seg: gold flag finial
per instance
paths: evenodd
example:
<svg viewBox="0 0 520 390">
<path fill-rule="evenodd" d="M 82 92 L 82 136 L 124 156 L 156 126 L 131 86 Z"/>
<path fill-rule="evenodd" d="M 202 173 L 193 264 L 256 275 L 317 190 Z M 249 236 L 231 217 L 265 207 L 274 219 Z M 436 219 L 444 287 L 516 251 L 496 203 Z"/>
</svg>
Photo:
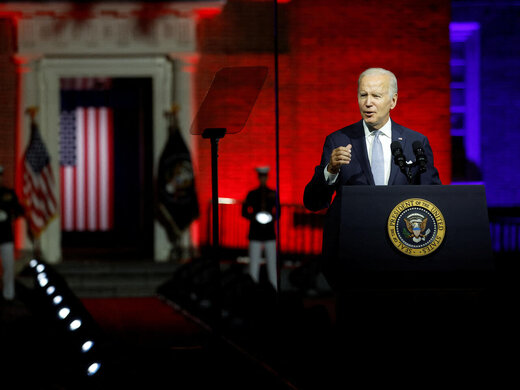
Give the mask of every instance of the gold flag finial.
<svg viewBox="0 0 520 390">
<path fill-rule="evenodd" d="M 172 103 L 171 108 L 164 113 L 167 118 L 168 118 L 169 124 L 170 126 L 175 125 L 176 125 L 177 121 L 177 112 L 179 111 L 180 107 L 177 103 Z"/>
<path fill-rule="evenodd" d="M 35 118 L 38 112 L 39 108 L 36 106 L 28 106 L 25 111 L 29 116 L 32 122 Z"/>
<path fill-rule="evenodd" d="M 180 110 L 180 106 L 176 103 L 172 103 L 172 104 L 169 110 L 165 111 L 165 115 L 168 116 L 176 115 L 179 110 Z"/>
</svg>

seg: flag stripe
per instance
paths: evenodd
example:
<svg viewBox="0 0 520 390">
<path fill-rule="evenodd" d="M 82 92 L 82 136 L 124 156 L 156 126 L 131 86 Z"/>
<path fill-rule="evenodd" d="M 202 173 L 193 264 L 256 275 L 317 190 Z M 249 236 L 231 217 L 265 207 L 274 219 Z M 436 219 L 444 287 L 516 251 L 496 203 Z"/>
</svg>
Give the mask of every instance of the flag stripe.
<svg viewBox="0 0 520 390">
<path fill-rule="evenodd" d="M 99 225 L 102 230 L 108 229 L 108 211 L 107 207 L 108 203 L 108 191 L 109 185 L 107 171 L 108 173 L 108 149 L 107 142 L 108 144 L 107 135 L 108 131 L 107 126 L 107 121 L 106 108 L 101 108 L 99 111 L 99 122 L 98 126 L 99 132 L 99 143 L 98 154 L 99 168 L 98 184 L 99 188 L 98 197 L 98 201 L 99 207 L 98 211 Z"/>
<path fill-rule="evenodd" d="M 93 108 L 87 108 L 87 129 L 88 147 L 86 152 L 87 160 L 87 171 L 88 173 L 86 177 L 87 181 L 87 212 L 88 230 L 92 231 L 96 231 L 96 205 L 97 185 L 96 152 L 97 137 L 96 136 L 96 110 Z"/>
<path fill-rule="evenodd" d="M 42 206 L 45 210 L 46 215 L 51 216 L 55 214 L 56 210 L 56 200 L 54 196 L 52 186 L 54 186 L 54 178 L 50 169 L 50 165 L 46 165 L 43 169 L 41 175 L 36 178 L 40 181 L 41 190 L 39 194 L 42 196 L 41 200 L 46 199 L 43 197 L 49 197 L 48 201 L 42 201 Z"/>
<path fill-rule="evenodd" d="M 84 194 L 83 201 L 84 205 L 83 209 L 84 229 L 89 231 L 89 205 L 90 207 L 89 198 L 89 176 L 91 173 L 89 170 L 89 149 L 91 140 L 89 136 L 89 111 L 87 108 L 84 112 L 84 123 L 82 128 L 83 132 L 84 146 L 83 158 L 84 172 L 83 176 L 84 184 Z M 84 86 L 85 88 L 88 80 L 84 80 Z"/>
<path fill-rule="evenodd" d="M 73 183 L 74 169 L 76 168 L 69 166 L 62 166 L 60 168 L 62 180 L 61 179 L 61 184 L 62 192 L 61 190 L 62 208 L 62 225 L 65 231 L 69 231 L 73 229 L 74 223 L 74 181 Z"/>
<path fill-rule="evenodd" d="M 113 112 L 111 109 L 107 111 L 107 148 L 109 152 L 107 160 L 107 177 L 108 182 L 107 189 L 108 189 L 107 204 L 108 227 L 113 229 L 114 223 L 114 207 L 113 207 L 115 198 L 114 197 L 114 152 L 113 154 L 114 146 L 114 140 L 113 117 Z"/>
<path fill-rule="evenodd" d="M 45 219 L 45 216 L 50 216 L 52 215 L 50 202 L 52 201 L 49 196 L 49 203 L 45 201 L 46 193 L 45 188 L 46 188 L 40 175 L 30 175 L 28 179 L 30 191 L 29 195 L 31 202 L 33 206 L 33 211 L 37 216 L 43 220 Z"/>
<path fill-rule="evenodd" d="M 62 227 L 66 225 L 65 219 L 65 215 L 63 211 L 65 207 L 66 207 L 64 203 L 65 195 L 65 182 L 62 180 L 60 180 L 60 189 L 61 209 L 61 215 L 60 213 L 61 225 Z M 64 167 L 60 165 L 60 178 L 64 177 Z"/>
<path fill-rule="evenodd" d="M 76 221 L 76 230 L 82 231 L 85 229 L 84 218 L 84 210 L 86 209 L 84 203 L 85 188 L 84 177 L 84 147 L 85 143 L 84 138 L 84 113 L 83 109 L 78 108 L 76 109 L 77 119 L 77 146 L 76 144 L 77 152 L 77 169 L 75 181 L 76 183 L 76 203 L 75 207 Z"/>
</svg>

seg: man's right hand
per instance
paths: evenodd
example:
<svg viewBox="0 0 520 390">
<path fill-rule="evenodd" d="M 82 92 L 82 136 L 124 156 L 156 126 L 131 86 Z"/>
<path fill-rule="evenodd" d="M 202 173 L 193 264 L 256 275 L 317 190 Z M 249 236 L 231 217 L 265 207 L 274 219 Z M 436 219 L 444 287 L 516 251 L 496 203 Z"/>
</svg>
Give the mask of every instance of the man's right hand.
<svg viewBox="0 0 520 390">
<path fill-rule="evenodd" d="M 336 174 L 340 172 L 339 171 L 342 165 L 346 165 L 350 163 L 352 154 L 352 145 L 350 144 L 346 146 L 341 146 L 334 149 L 331 154 L 331 157 L 327 166 L 327 171 L 332 174 Z"/>
</svg>

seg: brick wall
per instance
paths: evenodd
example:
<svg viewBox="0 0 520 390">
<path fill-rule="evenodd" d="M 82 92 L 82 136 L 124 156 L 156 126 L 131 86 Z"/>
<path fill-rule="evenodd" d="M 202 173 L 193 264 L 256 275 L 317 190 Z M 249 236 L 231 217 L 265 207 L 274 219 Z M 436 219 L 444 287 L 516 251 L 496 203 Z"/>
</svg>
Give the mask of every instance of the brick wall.
<svg viewBox="0 0 520 390">
<path fill-rule="evenodd" d="M 381 66 L 392 70 L 398 77 L 400 90 L 398 106 L 392 113 L 393 119 L 401 124 L 426 134 L 430 139 L 443 182 L 448 183 L 450 178 L 449 97 L 449 34 L 450 2 L 446 0 L 397 0 L 390 3 L 373 0 L 359 2 L 340 0 L 293 0 L 279 4 L 280 80 L 280 194 L 282 203 L 302 204 L 303 189 L 318 162 L 326 134 L 360 119 L 356 101 L 356 84 L 359 73 L 369 66 Z M 220 196 L 243 199 L 248 191 L 257 184 L 254 166 L 267 164 L 272 167 L 269 184 L 274 188 L 275 144 L 273 42 L 272 1 L 229 0 L 220 14 L 201 19 L 198 28 L 201 55 L 196 76 L 196 102 L 201 101 L 216 71 L 226 65 L 266 65 L 269 69 L 268 78 L 244 130 L 239 134 L 226 136 L 220 143 L 219 174 Z M 5 165 L 14 164 L 16 116 L 16 70 L 12 61 L 13 47 L 12 25 L 3 20 L 0 24 L 0 118 L 2 122 L 0 156 Z M 195 160 L 198 190 L 202 208 L 201 230 L 203 240 L 208 224 L 206 219 L 211 191 L 210 142 L 194 136 L 197 153 Z"/>
<path fill-rule="evenodd" d="M 302 203 L 303 188 L 312 176 L 314 167 L 319 162 L 325 135 L 360 119 L 356 97 L 357 77 L 366 67 L 377 66 L 392 70 L 399 80 L 399 102 L 391 117 L 398 123 L 424 133 L 429 137 L 443 182 L 448 183 L 450 179 L 449 88 L 449 1 L 426 1 L 400 0 L 392 2 L 369 1 L 357 2 L 334 0 L 321 1 L 295 0 L 280 5 L 280 39 L 282 51 L 279 58 L 280 76 L 280 195 L 282 203 Z M 222 66 L 239 65 L 264 65 L 269 67 L 268 79 L 246 126 L 242 133 L 227 136 L 220 142 L 219 175 L 219 196 L 243 199 L 248 191 L 257 184 L 254 167 L 266 163 L 275 168 L 274 75 L 272 49 L 272 4 L 256 3 L 254 7 L 238 6 L 230 0 L 222 13 L 212 19 L 203 20 L 200 25 L 202 54 L 197 75 L 198 99 L 203 96 L 215 72 Z M 209 141 L 196 137 L 198 152 L 198 188 L 204 215 L 210 198 L 211 182 Z M 233 41 L 240 41 L 237 51 L 233 49 Z M 276 178 L 271 174 L 270 185 L 274 187 Z M 260 16 L 253 27 L 248 22 Z M 247 45 L 241 39 L 248 36 Z M 248 33 L 251 28 L 255 29 L 255 34 Z M 207 226 L 203 218 L 201 226 Z M 211 39 L 211 48 L 206 42 Z"/>
<path fill-rule="evenodd" d="M 16 67 L 12 57 L 14 52 L 14 27 L 10 20 L 0 18 L 0 162 L 5 168 L 4 174 L 6 185 L 13 187 L 14 185 L 15 153 L 15 139 L 17 100 L 17 78 Z"/>
</svg>

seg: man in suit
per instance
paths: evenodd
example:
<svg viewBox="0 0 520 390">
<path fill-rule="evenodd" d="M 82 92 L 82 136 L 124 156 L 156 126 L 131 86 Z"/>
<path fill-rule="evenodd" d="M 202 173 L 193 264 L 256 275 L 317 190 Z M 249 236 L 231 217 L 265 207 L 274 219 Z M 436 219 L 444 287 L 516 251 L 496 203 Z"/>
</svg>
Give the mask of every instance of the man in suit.
<svg viewBox="0 0 520 390">
<path fill-rule="evenodd" d="M 313 211 L 328 208 L 323 234 L 322 272 L 336 293 L 336 320 L 339 338 L 337 356 L 347 355 L 354 358 L 345 357 L 335 360 L 332 365 L 340 376 L 347 366 L 351 368 L 350 373 L 362 376 L 368 371 L 371 375 L 377 366 L 377 373 L 396 359 L 396 352 L 404 348 L 404 341 L 407 335 L 401 314 L 395 312 L 395 303 L 390 295 L 359 293 L 350 289 L 350 282 L 363 283 L 365 279 L 358 273 L 341 274 L 338 260 L 339 224 L 339 197 L 332 199 L 336 189 L 346 185 L 398 185 L 417 184 L 422 185 L 441 184 L 438 172 L 434 166 L 433 153 L 426 136 L 397 124 L 390 119 L 390 111 L 396 107 L 398 98 L 396 77 L 392 72 L 379 68 L 370 68 L 363 72 L 358 79 L 358 102 L 362 120 L 334 132 L 326 137 L 320 164 L 316 167 L 313 177 L 304 190 L 304 206 Z M 417 166 L 412 168 L 412 183 L 393 161 L 391 145 L 394 141 L 400 142 L 406 159 L 415 159 L 412 144 L 420 141 L 427 160 L 426 172 L 419 174 Z M 337 278 L 338 273 L 342 275 L 341 279 Z"/>
<path fill-rule="evenodd" d="M 336 266 L 334 252 L 334 244 L 338 238 L 337 221 L 333 219 L 337 215 L 334 211 L 336 205 L 331 200 L 336 189 L 345 185 L 374 185 L 441 184 L 438 172 L 434 166 L 432 150 L 426 136 L 397 124 L 390 119 L 390 111 L 396 107 L 398 96 L 397 80 L 393 72 L 380 68 L 371 68 L 364 71 L 358 79 L 358 102 L 362 120 L 334 132 L 326 137 L 320 164 L 316 166 L 314 174 L 304 191 L 304 206 L 310 210 L 315 211 L 327 208 L 327 223 L 324 229 L 323 246 L 323 271 L 330 283 L 335 285 Z M 409 183 L 407 177 L 393 161 L 390 145 L 394 141 L 399 141 L 407 158 L 414 156 L 412 144 L 417 141 L 421 143 L 427 159 L 426 172 L 418 174 L 418 167 L 412 168 L 413 182 Z"/>
</svg>

